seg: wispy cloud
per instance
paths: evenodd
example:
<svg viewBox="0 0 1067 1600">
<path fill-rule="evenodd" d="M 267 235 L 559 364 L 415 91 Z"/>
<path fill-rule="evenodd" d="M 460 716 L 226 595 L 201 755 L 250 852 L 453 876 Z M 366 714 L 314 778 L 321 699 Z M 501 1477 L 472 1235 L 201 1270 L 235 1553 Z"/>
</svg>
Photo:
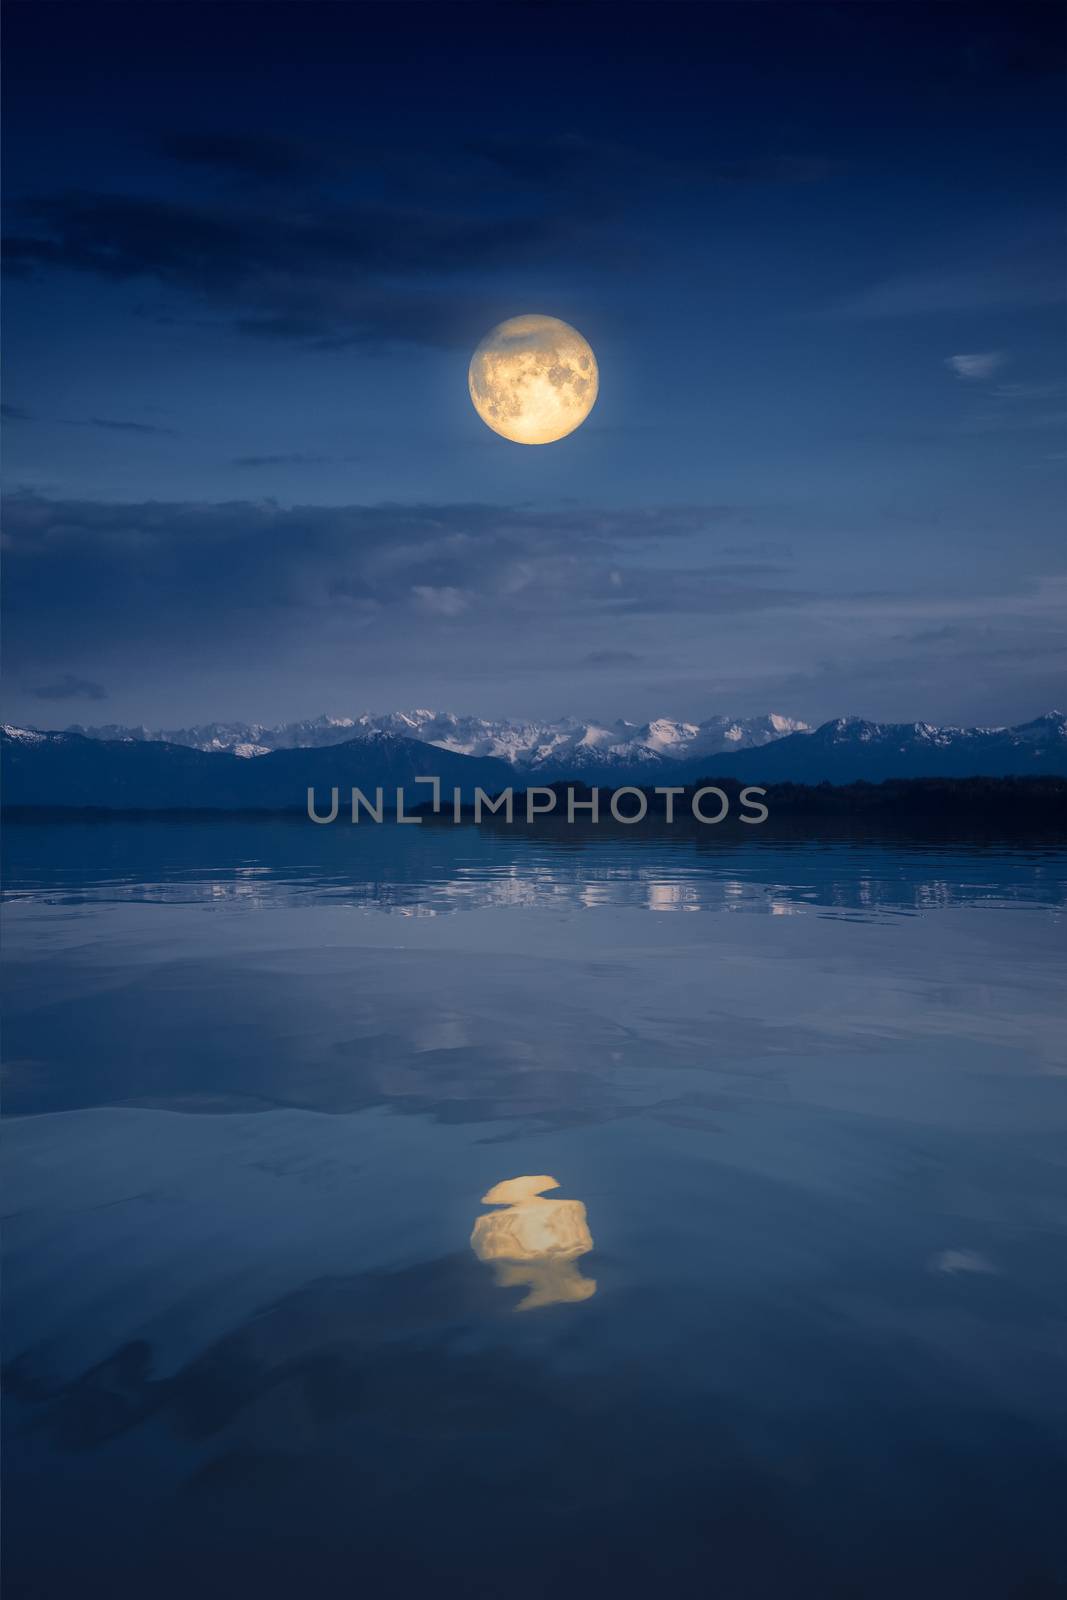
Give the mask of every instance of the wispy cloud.
<svg viewBox="0 0 1067 1600">
<path fill-rule="evenodd" d="M 1014 402 L 1054 399 L 1062 393 L 1062 385 L 1058 383 L 1013 382 L 996 384 L 991 392 L 994 399 Z"/>
<path fill-rule="evenodd" d="M 109 280 L 150 282 L 169 299 L 160 314 L 168 320 L 210 312 L 231 328 L 252 337 L 332 349 L 349 344 L 404 343 L 449 348 L 465 347 L 490 324 L 513 311 L 515 273 L 557 266 L 572 280 L 588 268 L 618 278 L 648 247 L 633 220 L 641 198 L 690 201 L 694 190 L 791 187 L 815 184 L 837 172 L 838 164 L 805 152 L 723 150 L 715 139 L 707 149 L 656 151 L 643 142 L 626 143 L 571 134 L 400 145 L 372 140 L 332 147 L 255 132 L 172 132 L 156 144 L 165 157 L 196 173 L 196 197 L 173 198 L 173 172 L 142 195 L 91 188 L 39 194 L 12 203 L 19 220 L 5 240 L 4 267 L 10 274 L 35 277 L 60 270 Z"/>
<path fill-rule="evenodd" d="M 90 428 L 108 431 L 148 436 L 177 437 L 177 431 L 168 427 L 132 420 L 108 418 L 94 416 L 87 418 L 57 418 L 64 426 L 80 428 Z"/>
<path fill-rule="evenodd" d="M 452 585 L 434 585 L 414 584 L 412 588 L 412 593 L 421 608 L 430 614 L 445 617 L 456 617 L 465 612 L 475 598 L 474 594 Z"/>
<path fill-rule="evenodd" d="M 107 698 L 107 690 L 100 683 L 66 672 L 59 678 L 51 682 L 32 687 L 29 691 L 35 698 L 52 701 L 79 699 L 98 701 Z"/>
<path fill-rule="evenodd" d="M 26 276 L 57 269 L 90 274 L 115 282 L 145 279 L 211 306 L 249 335 L 312 343 L 401 340 L 448 347 L 465 343 L 491 312 L 483 286 L 467 293 L 456 285 L 475 264 L 483 271 L 594 252 L 606 259 L 607 240 L 590 236 L 581 216 L 544 206 L 511 216 L 487 216 L 472 200 L 446 211 L 426 200 L 403 205 L 321 199 L 313 208 L 269 209 L 264 206 L 172 203 L 153 198 L 82 191 L 40 198 L 24 207 L 25 230 L 5 240 L 4 265 L 9 274 Z"/>
<path fill-rule="evenodd" d="M 1023 433 L 1033 431 L 1053 430 L 1062 433 L 1067 429 L 1067 411 L 1061 410 L 1029 412 L 1003 407 L 969 418 L 957 425 L 955 431 L 962 434 Z"/>
<path fill-rule="evenodd" d="M 1044 231 L 1024 231 L 1004 223 L 1003 237 L 974 239 L 947 249 L 941 263 L 883 277 L 844 296 L 827 311 L 831 317 L 852 320 L 871 320 L 967 313 L 1013 308 L 1032 308 L 1062 304 L 1067 296 L 1063 270 L 1063 245 L 1060 220 L 1057 215 Z"/>
<path fill-rule="evenodd" d="M 90 417 L 85 425 L 105 430 L 147 435 L 170 436 L 175 435 L 175 429 L 130 420 Z"/>
<path fill-rule="evenodd" d="M 242 468 L 266 468 L 278 466 L 311 466 L 328 464 L 336 458 L 328 456 L 297 452 L 257 455 L 246 455 L 233 458 L 230 464 Z"/>
<path fill-rule="evenodd" d="M 639 654 L 631 651 L 623 650 L 604 649 L 590 652 L 582 658 L 580 664 L 590 666 L 605 668 L 616 668 L 639 664 L 645 658 Z"/>
<path fill-rule="evenodd" d="M 667 506 L 628 509 L 439 503 L 284 507 L 268 499 L 207 503 L 60 501 L 24 493 L 10 497 L 5 508 L 5 567 L 9 616 L 5 645 L 13 675 L 53 694 L 89 695 L 78 664 L 106 660 L 111 696 L 159 694 L 180 672 L 209 697 L 255 670 L 261 693 L 279 694 L 297 676 L 316 697 L 339 671 L 410 693 L 455 693 L 461 683 L 508 675 L 527 684 L 531 698 L 557 694 L 582 670 L 621 693 L 667 690 L 655 677 L 666 664 L 696 706 L 711 692 L 752 712 L 784 700 L 811 721 L 840 710 L 860 684 L 871 715 L 1007 721 L 1057 698 L 1064 670 L 1065 582 L 975 578 L 963 593 L 955 574 L 936 580 L 923 567 L 883 590 L 844 585 L 829 595 L 807 567 L 729 560 L 709 548 L 709 533 L 734 539 L 751 508 Z M 990 705 L 989 666 L 996 660 L 995 701 Z"/>
<path fill-rule="evenodd" d="M 968 1274 L 990 1275 L 995 1274 L 997 1270 L 988 1259 L 978 1252 L 968 1249 L 946 1249 L 934 1256 L 929 1263 L 929 1271 L 947 1275 Z"/>
<path fill-rule="evenodd" d="M 163 154 L 180 163 L 198 168 L 212 170 L 241 178 L 264 181 L 307 177 L 326 169 L 329 163 L 325 155 L 304 142 L 269 135 L 218 132 L 214 133 L 175 133 L 164 136 L 158 144 Z"/>
<path fill-rule="evenodd" d="M 959 378 L 972 381 L 988 379 L 1004 365 L 1006 358 L 1002 351 L 955 354 L 947 357 L 945 363 Z"/>
<path fill-rule="evenodd" d="M 702 566 L 703 535 L 740 515 L 725 507 L 557 508 L 448 504 L 282 507 L 268 500 L 221 503 L 107 503 L 16 495 L 6 502 L 5 559 L 10 617 L 6 646 L 21 670 L 102 652 L 211 659 L 249 651 L 271 653 L 282 640 L 292 649 L 325 630 L 338 645 L 373 624 L 382 649 L 394 650 L 398 639 L 455 657 L 454 629 L 462 624 L 465 648 L 502 648 L 523 626 L 565 641 L 570 660 L 576 634 L 587 648 L 615 648 L 611 635 L 627 614 L 730 616 L 797 605 L 797 594 L 782 586 L 776 570 L 720 561 Z"/>
<path fill-rule="evenodd" d="M 134 420 L 106 418 L 94 416 L 87 418 L 64 418 L 54 419 L 69 427 L 94 428 L 109 431 L 138 434 L 149 436 L 176 436 L 176 429 Z M 36 420 L 31 413 L 19 406 L 5 403 L 0 408 L 0 416 L 7 421 L 31 421 Z"/>
</svg>

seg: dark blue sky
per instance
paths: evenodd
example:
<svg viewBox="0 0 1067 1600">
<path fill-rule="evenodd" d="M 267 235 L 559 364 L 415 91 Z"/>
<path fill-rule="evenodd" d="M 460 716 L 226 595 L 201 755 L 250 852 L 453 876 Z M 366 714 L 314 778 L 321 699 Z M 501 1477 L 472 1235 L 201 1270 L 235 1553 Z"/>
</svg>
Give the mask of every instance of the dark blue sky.
<svg viewBox="0 0 1067 1600">
<path fill-rule="evenodd" d="M 996 722 L 1026 719 L 1063 697 L 1065 414 L 1063 12 L 1055 5 L 502 5 L 14 4 L 6 21 L 6 259 L 7 715 L 37 724 L 287 717 L 414 704 L 508 715 L 704 716 L 721 711 Z M 586 426 L 551 448 L 511 446 L 482 425 L 465 394 L 468 355 L 491 324 L 529 310 L 566 318 L 589 338 L 601 367 L 601 399 Z"/>
</svg>

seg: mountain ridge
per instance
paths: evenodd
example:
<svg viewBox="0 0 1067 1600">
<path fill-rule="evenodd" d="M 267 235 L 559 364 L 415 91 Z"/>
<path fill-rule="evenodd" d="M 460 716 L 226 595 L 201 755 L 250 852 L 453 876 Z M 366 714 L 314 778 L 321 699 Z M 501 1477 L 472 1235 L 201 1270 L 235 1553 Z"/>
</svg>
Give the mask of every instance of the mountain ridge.
<svg viewBox="0 0 1067 1600">
<path fill-rule="evenodd" d="M 430 764 L 424 743 L 384 734 L 318 750 L 296 749 L 274 751 L 253 763 L 227 751 L 202 751 L 163 741 L 103 741 L 68 731 L 47 732 L 4 725 L 0 730 L 4 779 L 3 802 L 6 807 L 132 810 L 304 810 L 309 787 L 316 790 L 320 805 L 328 805 L 328 791 L 335 786 L 341 791 L 342 816 L 353 786 L 361 788 L 372 802 L 379 786 L 390 810 L 400 789 L 408 810 L 430 799 L 431 790 L 416 783 L 417 777 L 437 776 L 448 797 L 455 787 L 470 801 L 477 786 L 491 792 L 507 787 L 514 774 L 504 763 L 438 751 Z"/>
<path fill-rule="evenodd" d="M 324 714 L 316 718 L 274 726 L 241 722 L 214 722 L 170 730 L 112 725 L 86 728 L 76 724 L 66 731 L 109 741 L 164 742 L 209 751 L 227 750 L 249 759 L 283 748 L 324 748 L 383 732 L 416 740 L 457 754 L 506 760 L 517 772 L 554 772 L 561 764 L 575 771 L 610 765 L 639 766 L 759 746 L 792 732 L 808 730 L 807 723 L 775 713 L 746 719 L 716 715 L 698 723 L 662 717 L 644 724 L 625 721 L 599 722 L 568 717 L 554 721 L 481 718 L 419 708 L 413 710 L 335 717 Z"/>
<path fill-rule="evenodd" d="M 879 782 L 894 778 L 935 777 L 1002 777 L 1041 773 L 1067 774 L 1067 719 L 1061 711 L 1054 711 L 1008 728 L 949 728 L 927 723 L 877 723 L 856 716 L 834 719 L 805 734 L 790 734 L 756 751 L 681 764 L 689 782 L 713 770 L 716 775 L 737 777 L 756 782 L 832 783 Z"/>
<path fill-rule="evenodd" d="M 961 778 L 1067 774 L 1067 717 L 1054 711 L 1008 729 L 945 729 L 929 723 L 879 724 L 860 718 L 836 718 L 809 732 L 793 731 L 757 747 L 672 761 L 647 754 L 633 762 L 600 745 L 524 771 L 499 758 L 470 755 L 377 729 L 338 744 L 277 749 L 250 760 L 231 750 L 202 750 L 176 743 L 138 739 L 104 740 L 71 731 L 46 731 L 7 725 L 0 735 L 4 756 L 4 802 L 6 806 L 141 809 L 303 810 L 309 786 L 326 796 L 330 788 L 383 789 L 390 804 L 400 788 L 409 808 L 429 798 L 415 778 L 437 776 L 447 797 L 456 786 L 469 801 L 476 786 L 491 794 L 506 788 L 571 780 L 600 786 L 690 784 L 702 779 L 732 778 L 749 783 L 844 784 L 921 777 Z"/>
</svg>

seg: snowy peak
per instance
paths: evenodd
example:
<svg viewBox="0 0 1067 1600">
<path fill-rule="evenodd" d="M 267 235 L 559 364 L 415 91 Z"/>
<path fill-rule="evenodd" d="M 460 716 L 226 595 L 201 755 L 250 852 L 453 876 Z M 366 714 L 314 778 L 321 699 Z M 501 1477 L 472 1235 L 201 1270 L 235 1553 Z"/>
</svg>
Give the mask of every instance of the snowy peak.
<svg viewBox="0 0 1067 1600">
<path fill-rule="evenodd" d="M 582 772 L 597 767 L 651 769 L 660 764 L 727 751 L 757 748 L 785 735 L 808 729 L 805 723 L 776 714 L 743 719 L 717 715 L 698 723 L 663 717 L 641 725 L 624 719 L 606 723 L 567 718 L 556 721 L 519 721 L 484 718 L 419 708 L 341 716 L 324 714 L 312 719 L 270 727 L 257 723 L 215 722 L 176 729 L 129 728 L 112 725 L 70 731 L 109 741 L 162 741 L 210 752 L 227 751 L 251 759 L 278 749 L 317 748 L 385 735 L 418 740 L 452 753 L 505 760 L 519 772 L 553 773 L 567 769 Z"/>
<path fill-rule="evenodd" d="M 76 803 L 107 804 L 105 774 L 121 775 L 126 804 L 156 806 L 165 793 L 182 795 L 181 804 L 199 805 L 198 796 L 253 797 L 258 805 L 283 792 L 271 784 L 308 782 L 308 773 L 353 773 L 370 783 L 386 776 L 465 770 L 471 782 L 526 784 L 578 780 L 600 785 L 680 783 L 731 777 L 749 783 L 843 784 L 918 777 L 961 778 L 1067 774 L 1067 718 L 1055 711 L 1012 728 L 950 728 L 924 722 L 878 723 L 854 716 L 831 720 L 813 731 L 777 715 L 747 719 L 712 717 L 697 723 L 659 717 L 646 724 L 587 722 L 569 719 L 548 723 L 483 719 L 423 710 L 318 719 L 271 728 L 256 724 L 215 723 L 164 734 L 118 727 L 50 733 L 15 725 L 2 730 L 9 804 L 12 777 L 50 770 L 74 786 L 65 792 L 94 796 Z M 61 787 L 45 787 L 24 803 L 54 803 Z"/>
<path fill-rule="evenodd" d="M 1067 740 L 1067 720 L 1061 713 L 1052 712 L 1014 728 L 940 726 L 925 722 L 901 723 L 877 723 L 857 717 L 842 717 L 821 725 L 809 736 L 814 745 L 831 747 L 867 745 L 902 751 L 917 747 L 937 749 L 960 749 L 996 744 L 1025 745 L 1056 744 Z"/>
<path fill-rule="evenodd" d="M 251 761 L 277 750 L 320 749 L 356 741 L 415 740 L 450 754 L 505 761 L 518 776 L 546 780 L 602 774 L 620 781 L 654 781 L 658 770 L 677 767 L 708 772 L 712 763 L 773 749 L 781 761 L 797 762 L 806 771 L 816 759 L 826 771 L 837 770 L 836 762 L 866 763 L 862 770 L 894 772 L 940 763 L 946 770 L 963 761 L 969 771 L 992 771 L 1005 760 L 1020 766 L 1056 759 L 1067 749 L 1067 717 L 1055 710 L 1014 728 L 946 728 L 927 722 L 883 723 L 846 715 L 811 729 L 807 723 L 775 713 L 743 719 L 718 714 L 697 722 L 660 716 L 645 723 L 588 720 L 524 721 L 463 716 L 422 707 L 389 712 L 331 715 L 270 727 L 256 723 L 215 722 L 182 729 L 156 731 L 116 726 L 68 730 L 94 739 L 119 742 L 163 741 L 207 752 L 228 752 Z M 33 730 L 12 729 L 10 738 L 28 741 L 38 737 Z M 772 769 L 761 757 L 759 768 Z"/>
<path fill-rule="evenodd" d="M 997 730 L 1012 732 L 1021 742 L 1033 744 L 1057 743 L 1067 738 L 1067 715 L 1060 711 L 1055 710 L 1010 730 Z"/>
<path fill-rule="evenodd" d="M 733 776 L 756 782 L 845 783 L 915 777 L 991 777 L 1042 773 L 1067 774 L 1067 720 L 1055 712 L 1014 728 L 946 728 L 925 722 L 879 723 L 856 717 L 835 718 L 811 732 L 782 736 L 755 750 L 685 764 L 689 776 Z"/>
</svg>

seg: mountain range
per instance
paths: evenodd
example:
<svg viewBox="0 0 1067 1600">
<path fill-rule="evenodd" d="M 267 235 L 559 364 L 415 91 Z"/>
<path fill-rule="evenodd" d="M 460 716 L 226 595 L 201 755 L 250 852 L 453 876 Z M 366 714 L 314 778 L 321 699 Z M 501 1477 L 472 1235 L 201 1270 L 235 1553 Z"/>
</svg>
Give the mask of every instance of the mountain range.
<svg viewBox="0 0 1067 1600">
<path fill-rule="evenodd" d="M 855 718 L 835 719 L 811 731 L 784 718 L 714 719 L 699 724 L 649 723 L 620 738 L 612 736 L 635 725 L 494 724 L 427 713 L 412 714 L 421 738 L 357 720 L 319 722 L 256 732 L 295 738 L 300 728 L 311 729 L 308 742 L 271 748 L 258 741 L 254 760 L 236 734 L 249 728 L 184 730 L 186 739 L 153 739 L 140 730 L 123 730 L 121 737 L 100 737 L 119 730 L 53 732 L 7 726 L 2 731 L 5 805 L 100 807 L 112 809 L 303 809 L 309 785 L 325 800 L 329 787 L 404 790 L 409 807 L 429 797 L 415 777 L 437 775 L 447 794 L 456 786 L 468 800 L 477 786 L 488 792 L 571 778 L 592 784 L 690 784 L 701 778 L 733 778 L 750 783 L 840 784 L 896 778 L 1049 775 L 1067 775 L 1067 717 L 1055 711 L 1013 728 L 945 728 L 926 723 L 882 724 Z M 496 754 L 509 730 L 516 733 L 513 760 Z M 570 730 L 554 743 L 543 733 L 529 735 L 533 727 Z M 206 749 L 192 742 L 192 733 L 205 735 Z M 728 737 L 728 748 L 706 746 Z"/>
<path fill-rule="evenodd" d="M 809 730 L 807 723 L 774 714 L 745 719 L 717 715 L 699 723 L 664 718 L 641 724 L 621 720 L 603 723 L 566 718 L 555 722 L 491 719 L 420 709 L 377 714 L 367 712 L 354 716 L 328 716 L 280 725 L 215 722 L 187 728 L 151 731 L 145 727 L 114 725 L 86 728 L 76 725 L 66 731 L 101 740 L 160 741 L 212 752 L 225 751 L 250 759 L 279 749 L 320 748 L 381 735 L 416 740 L 456 754 L 504 760 L 518 772 L 566 775 L 606 767 L 636 768 L 762 746 L 790 733 Z"/>
<path fill-rule="evenodd" d="M 383 733 L 326 748 L 276 750 L 253 762 L 226 751 L 207 752 L 170 742 L 139 740 L 101 740 L 70 732 L 47 732 L 4 726 L 1 733 L 5 806 L 91 808 L 122 810 L 304 810 L 309 786 L 315 788 L 321 811 L 329 808 L 329 788 L 339 787 L 344 805 L 351 787 L 360 786 L 372 801 L 374 787 L 382 786 L 390 806 L 399 787 L 409 809 L 432 798 L 428 787 L 415 784 L 415 777 L 437 775 L 448 797 L 455 786 L 470 801 L 477 786 L 493 794 L 515 781 L 512 769 L 500 760 L 472 758 L 437 749 L 428 762 L 425 744 Z"/>
<path fill-rule="evenodd" d="M 902 724 L 878 723 L 851 716 L 830 721 L 809 732 L 789 734 L 761 749 L 714 758 L 714 774 L 762 783 L 840 784 L 926 777 L 1002 777 L 1041 774 L 1067 775 L 1067 716 L 1054 710 L 1027 723 L 1008 728 L 953 728 L 919 722 Z M 681 770 L 691 782 L 708 771 L 707 761 L 681 763 Z"/>
</svg>

